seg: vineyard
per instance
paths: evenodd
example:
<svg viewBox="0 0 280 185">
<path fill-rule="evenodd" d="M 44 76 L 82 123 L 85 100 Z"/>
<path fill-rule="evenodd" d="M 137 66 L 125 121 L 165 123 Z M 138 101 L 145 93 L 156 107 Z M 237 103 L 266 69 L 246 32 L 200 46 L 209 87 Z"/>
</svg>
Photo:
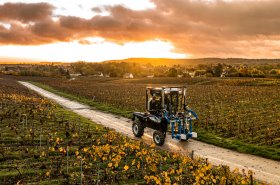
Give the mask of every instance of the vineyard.
<svg viewBox="0 0 280 185">
<path fill-rule="evenodd" d="M 241 184 L 261 184 L 254 180 L 252 172 L 239 171 L 238 169 L 231 171 L 227 166 L 212 166 L 205 160 L 195 157 L 182 156 L 178 154 L 156 149 L 153 145 L 149 146 L 139 141 L 129 139 L 113 131 L 95 124 L 70 112 L 66 111 L 47 100 L 41 98 L 18 84 L 14 80 L 8 79 L 0 79 L 0 123 L 1 127 L 0 142 L 1 151 L 0 160 L 0 180 L 1 184 L 82 184 L 160 184 L 207 184 Z"/>
<path fill-rule="evenodd" d="M 72 81 L 61 79 L 54 80 L 50 78 L 30 79 L 47 85 L 66 93 L 76 96 L 78 100 L 86 98 L 88 103 L 108 111 L 126 116 L 129 116 L 132 111 L 145 111 L 145 86 L 159 86 L 173 84 L 189 84 L 188 88 L 189 106 L 197 112 L 200 118 L 195 129 L 199 131 L 201 136 L 201 140 L 240 151 L 251 153 L 278 160 L 280 155 L 280 97 L 279 93 L 280 89 L 280 80 L 260 79 L 256 80 L 252 79 L 220 79 L 214 78 L 210 79 L 204 78 L 179 78 L 181 79 L 171 78 L 139 79 L 130 80 L 109 78 L 98 78 L 82 77 Z"/>
</svg>

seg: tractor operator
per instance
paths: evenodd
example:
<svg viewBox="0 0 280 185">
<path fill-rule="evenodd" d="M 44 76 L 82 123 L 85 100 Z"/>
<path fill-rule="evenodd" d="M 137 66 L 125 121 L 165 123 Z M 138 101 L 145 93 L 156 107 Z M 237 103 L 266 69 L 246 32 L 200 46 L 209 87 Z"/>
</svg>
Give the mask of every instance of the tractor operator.
<svg viewBox="0 0 280 185">
<path fill-rule="evenodd" d="M 157 109 L 157 105 L 156 98 L 155 94 L 153 94 L 152 98 L 149 103 L 150 107 L 150 110 L 156 110 Z"/>
<path fill-rule="evenodd" d="M 149 105 L 150 113 L 156 115 L 158 112 L 160 108 L 160 104 L 159 100 L 157 100 L 155 93 L 154 95 L 153 93 L 152 98 L 149 103 Z"/>
</svg>

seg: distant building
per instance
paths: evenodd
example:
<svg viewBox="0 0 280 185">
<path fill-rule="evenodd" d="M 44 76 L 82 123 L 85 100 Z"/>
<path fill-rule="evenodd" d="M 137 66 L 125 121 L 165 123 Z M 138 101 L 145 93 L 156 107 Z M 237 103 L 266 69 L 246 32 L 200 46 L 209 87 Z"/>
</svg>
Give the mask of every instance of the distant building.
<svg viewBox="0 0 280 185">
<path fill-rule="evenodd" d="M 222 72 L 220 76 L 221 78 L 226 77 L 227 72 Z"/>
<path fill-rule="evenodd" d="M 134 78 L 133 74 L 131 73 L 125 73 L 123 76 L 123 78 L 130 79 Z"/>
<path fill-rule="evenodd" d="M 188 73 L 192 79 L 193 78 L 195 77 L 195 72 L 190 72 Z"/>
<path fill-rule="evenodd" d="M 150 75 L 148 76 L 146 77 L 148 78 L 154 78 L 154 75 Z"/>
<path fill-rule="evenodd" d="M 227 66 L 225 70 L 224 68 L 220 76 L 222 78 L 227 76 L 229 72 L 230 68 L 228 67 Z"/>
<path fill-rule="evenodd" d="M 101 72 L 97 72 L 93 75 L 96 77 L 104 77 L 104 74 Z"/>
<path fill-rule="evenodd" d="M 177 75 L 178 78 L 182 78 L 184 76 L 182 75 Z"/>
</svg>

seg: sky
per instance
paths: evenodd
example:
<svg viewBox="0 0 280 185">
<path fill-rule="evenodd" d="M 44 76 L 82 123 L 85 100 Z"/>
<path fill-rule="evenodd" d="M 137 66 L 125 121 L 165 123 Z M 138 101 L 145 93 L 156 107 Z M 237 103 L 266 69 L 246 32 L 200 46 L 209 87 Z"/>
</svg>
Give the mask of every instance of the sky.
<svg viewBox="0 0 280 185">
<path fill-rule="evenodd" d="M 135 57 L 188 58 L 218 57 L 223 58 L 280 58 L 280 0 L 274 0 L 78 0 L 0 0 L 0 58 L 16 58 L 46 61 L 74 62 L 79 60 L 90 61 L 100 61 Z"/>
</svg>

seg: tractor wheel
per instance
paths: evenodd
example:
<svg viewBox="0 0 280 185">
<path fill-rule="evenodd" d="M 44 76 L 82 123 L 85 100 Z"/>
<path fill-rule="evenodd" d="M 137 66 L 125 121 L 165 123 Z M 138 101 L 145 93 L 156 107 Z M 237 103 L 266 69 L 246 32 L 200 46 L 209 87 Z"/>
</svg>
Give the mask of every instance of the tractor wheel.
<svg viewBox="0 0 280 185">
<path fill-rule="evenodd" d="M 163 133 L 159 131 L 154 131 L 153 136 L 154 143 L 159 146 L 162 146 L 163 145 L 165 141 L 165 137 L 164 133 Z"/>
<path fill-rule="evenodd" d="M 138 121 L 134 121 L 132 125 L 132 130 L 135 137 L 139 137 L 143 136 L 144 132 L 144 126 Z"/>
</svg>

